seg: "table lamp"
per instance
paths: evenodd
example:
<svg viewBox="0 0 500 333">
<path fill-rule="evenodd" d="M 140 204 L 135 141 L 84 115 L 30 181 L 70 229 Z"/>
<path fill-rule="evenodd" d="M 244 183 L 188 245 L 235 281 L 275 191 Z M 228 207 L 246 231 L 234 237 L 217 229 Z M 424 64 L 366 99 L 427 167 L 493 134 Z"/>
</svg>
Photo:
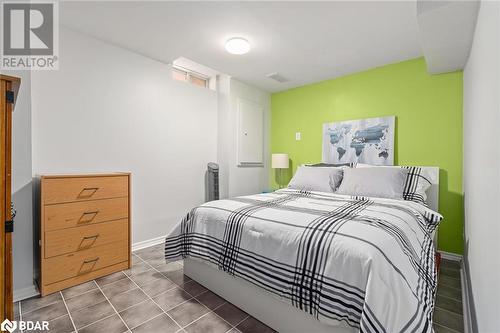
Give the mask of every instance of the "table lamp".
<svg viewBox="0 0 500 333">
<path fill-rule="evenodd" d="M 288 169 L 289 167 L 289 158 L 288 154 L 280 153 L 275 153 L 277 154 L 272 154 L 272 168 L 275 169 L 279 169 L 279 180 L 278 184 L 282 189 L 282 183 L 283 179 L 282 175 L 283 169 Z"/>
</svg>

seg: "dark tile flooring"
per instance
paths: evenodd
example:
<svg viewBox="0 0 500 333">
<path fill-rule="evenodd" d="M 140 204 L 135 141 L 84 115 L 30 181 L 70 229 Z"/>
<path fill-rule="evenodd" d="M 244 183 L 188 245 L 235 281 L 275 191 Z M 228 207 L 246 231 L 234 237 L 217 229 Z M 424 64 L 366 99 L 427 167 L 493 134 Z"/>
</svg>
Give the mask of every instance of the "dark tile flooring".
<svg viewBox="0 0 500 333">
<path fill-rule="evenodd" d="M 438 285 L 436 301 L 434 313 L 434 328 L 436 333 L 451 333 L 464 332 L 463 307 L 461 286 L 460 263 L 443 259 L 441 265 L 438 281 Z"/>
<path fill-rule="evenodd" d="M 89 333 L 157 332 L 218 333 L 229 332 L 233 333 L 274 332 L 273 330 L 184 275 L 182 262 L 174 262 L 166 264 L 163 258 L 163 245 L 158 245 L 135 252 L 132 257 L 133 265 L 131 269 L 91 281 L 42 298 L 34 298 L 15 303 L 15 318 L 23 320 L 49 320 L 50 333 L 68 333 L 72 332 Z"/>
<path fill-rule="evenodd" d="M 275 331 L 268 327 L 183 274 L 182 262 L 165 263 L 163 257 L 163 245 L 158 245 L 135 252 L 133 256 L 133 265 L 131 269 L 104 277 L 40 298 L 34 298 L 15 303 L 15 318 L 23 320 L 49 320 L 50 333 L 68 333 L 72 332 L 89 333 L 122 333 L 126 332 L 143 333 L 169 332 L 200 333 L 266 333 Z M 454 262 L 443 262 L 440 275 L 435 318 L 436 333 L 463 332 L 459 268 Z"/>
</svg>

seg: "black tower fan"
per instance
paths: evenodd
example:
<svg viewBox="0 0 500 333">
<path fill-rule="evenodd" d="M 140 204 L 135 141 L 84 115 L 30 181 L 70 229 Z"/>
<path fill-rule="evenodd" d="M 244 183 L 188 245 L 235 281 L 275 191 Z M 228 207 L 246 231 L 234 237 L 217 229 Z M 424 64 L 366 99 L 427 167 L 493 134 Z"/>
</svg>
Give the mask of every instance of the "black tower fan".
<svg viewBox="0 0 500 333">
<path fill-rule="evenodd" d="M 211 162 L 207 164 L 207 183 L 208 201 L 218 200 L 219 198 L 219 168 L 218 164 Z"/>
</svg>

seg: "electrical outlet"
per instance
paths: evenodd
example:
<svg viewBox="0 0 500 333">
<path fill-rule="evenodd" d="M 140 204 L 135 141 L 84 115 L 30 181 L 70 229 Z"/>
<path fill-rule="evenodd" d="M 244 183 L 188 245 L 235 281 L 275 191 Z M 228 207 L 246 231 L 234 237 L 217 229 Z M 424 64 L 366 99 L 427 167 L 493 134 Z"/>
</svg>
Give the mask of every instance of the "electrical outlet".
<svg viewBox="0 0 500 333">
<path fill-rule="evenodd" d="M 301 139 L 301 132 L 297 132 L 296 131 L 295 136 L 296 141 L 300 141 Z"/>
</svg>

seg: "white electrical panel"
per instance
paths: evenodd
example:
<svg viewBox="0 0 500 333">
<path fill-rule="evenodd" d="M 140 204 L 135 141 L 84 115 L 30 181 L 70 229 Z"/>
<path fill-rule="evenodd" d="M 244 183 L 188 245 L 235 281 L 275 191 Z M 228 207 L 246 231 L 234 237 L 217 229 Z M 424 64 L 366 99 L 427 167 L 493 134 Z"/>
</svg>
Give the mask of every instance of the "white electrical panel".
<svg viewBox="0 0 500 333">
<path fill-rule="evenodd" d="M 238 155 L 238 164 L 241 166 L 259 166 L 263 165 L 264 128 L 264 108 L 259 104 L 245 99 L 239 98 L 237 102 L 238 114 L 238 132 L 237 137 Z"/>
</svg>

